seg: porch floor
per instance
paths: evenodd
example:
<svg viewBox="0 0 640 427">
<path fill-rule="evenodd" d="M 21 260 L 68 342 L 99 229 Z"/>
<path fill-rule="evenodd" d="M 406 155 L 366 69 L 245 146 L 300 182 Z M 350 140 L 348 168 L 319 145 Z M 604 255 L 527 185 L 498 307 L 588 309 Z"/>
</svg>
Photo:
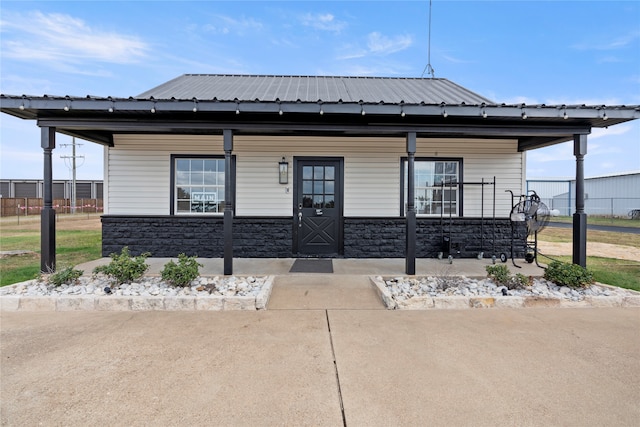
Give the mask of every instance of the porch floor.
<svg viewBox="0 0 640 427">
<path fill-rule="evenodd" d="M 328 275 L 397 276 L 405 275 L 405 258 L 363 259 L 333 259 L 333 273 L 291 273 L 290 270 L 296 258 L 233 258 L 233 275 L 250 275 L 303 276 L 323 274 Z M 440 260 L 433 258 L 427 259 L 416 259 L 416 276 L 435 276 L 442 275 L 453 276 L 486 277 L 486 265 L 492 265 L 492 259 L 454 259 L 451 265 L 447 259 Z M 529 276 L 540 277 L 545 272 L 534 263 L 530 264 L 523 259 L 516 259 L 516 264 L 522 267 L 516 268 L 509 259 L 506 264 L 512 273 L 519 273 Z M 200 270 L 200 274 L 204 276 L 215 275 L 223 275 L 224 268 L 223 258 L 197 258 L 203 266 Z M 154 275 L 159 274 L 163 267 L 171 258 L 147 258 L 149 266 L 148 275 Z M 96 266 L 110 263 L 111 258 L 103 258 L 75 266 L 89 275 Z M 497 259 L 496 264 L 502 263 Z"/>
</svg>

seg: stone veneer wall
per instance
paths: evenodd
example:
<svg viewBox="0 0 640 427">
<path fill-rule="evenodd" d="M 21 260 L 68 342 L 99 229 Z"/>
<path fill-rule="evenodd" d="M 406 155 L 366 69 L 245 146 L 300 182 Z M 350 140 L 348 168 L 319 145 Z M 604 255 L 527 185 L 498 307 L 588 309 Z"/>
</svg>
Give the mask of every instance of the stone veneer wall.
<svg viewBox="0 0 640 427">
<path fill-rule="evenodd" d="M 222 258 L 224 252 L 223 229 L 223 219 L 219 217 L 187 216 L 102 216 L 102 256 L 120 251 L 126 245 L 134 255 L 149 251 L 154 257 L 174 257 L 183 252 L 188 255 L 211 258 Z M 403 218 L 344 218 L 344 258 L 403 258 L 405 250 L 405 222 Z M 233 232 L 234 240 L 234 257 L 245 258 L 284 258 L 292 256 L 292 227 L 291 218 L 246 218 L 234 218 Z M 449 237 L 450 229 L 451 253 L 456 257 L 468 258 L 477 256 L 481 248 L 481 219 L 454 218 L 450 227 L 448 219 L 442 225 L 439 219 L 418 219 L 416 234 L 417 247 L 416 254 L 418 258 L 435 258 L 443 248 L 443 225 L 445 237 Z M 496 219 L 495 236 L 495 256 L 503 252 L 510 256 L 512 231 L 509 219 Z M 484 219 L 484 257 L 490 257 L 493 253 L 493 224 L 491 219 Z M 524 228 L 519 226 L 515 244 L 517 258 L 524 256 Z"/>
<path fill-rule="evenodd" d="M 222 217 L 184 216 L 102 216 L 102 251 L 103 257 L 120 250 L 127 245 L 133 255 L 149 252 L 155 257 L 175 257 L 180 253 L 198 257 L 215 258 L 224 256 L 223 221 Z M 234 256 L 251 258 L 291 257 L 291 247 L 292 235 L 290 218 L 234 218 L 233 236 L 234 240 Z"/>
<path fill-rule="evenodd" d="M 144 252 L 150 252 L 153 257 L 175 257 L 180 253 L 184 253 L 189 256 L 208 257 L 222 257 L 224 252 L 223 231 L 223 219 L 219 217 L 153 216 L 102 216 L 102 251 L 103 257 L 120 250 L 126 245 L 134 256 Z"/>
<path fill-rule="evenodd" d="M 416 232 L 416 258 L 434 258 L 443 250 L 443 241 L 445 237 L 451 241 L 451 253 L 456 257 L 469 258 L 477 256 L 482 247 L 486 258 L 493 254 L 493 220 L 484 218 L 484 230 L 482 230 L 482 220 L 478 218 L 453 218 L 450 226 L 447 218 L 442 224 L 439 219 L 417 219 Z M 344 258 L 360 258 L 405 257 L 405 243 L 406 227 L 404 218 L 345 218 L 344 231 Z M 495 256 L 504 252 L 509 257 L 511 252 L 512 227 L 509 219 L 495 219 Z M 516 228 L 516 238 L 514 244 L 516 257 L 524 257 L 525 229 L 521 226 Z M 480 239 L 484 234 L 484 245 Z"/>
</svg>

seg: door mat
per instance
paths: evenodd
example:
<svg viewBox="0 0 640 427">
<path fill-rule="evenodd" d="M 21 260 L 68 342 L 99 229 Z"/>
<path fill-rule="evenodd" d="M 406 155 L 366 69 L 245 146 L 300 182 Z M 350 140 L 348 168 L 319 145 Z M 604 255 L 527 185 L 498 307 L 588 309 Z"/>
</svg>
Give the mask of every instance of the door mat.
<svg viewBox="0 0 640 427">
<path fill-rule="evenodd" d="M 296 259 L 291 268 L 288 272 L 295 273 L 333 273 L 333 267 L 331 259 L 324 259 L 320 260 L 316 259 Z"/>
</svg>

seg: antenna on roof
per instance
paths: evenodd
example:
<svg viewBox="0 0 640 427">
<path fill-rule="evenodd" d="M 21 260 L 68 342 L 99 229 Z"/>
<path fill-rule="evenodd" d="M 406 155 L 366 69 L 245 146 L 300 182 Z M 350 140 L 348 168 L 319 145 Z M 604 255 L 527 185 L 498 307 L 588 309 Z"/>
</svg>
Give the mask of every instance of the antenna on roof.
<svg viewBox="0 0 640 427">
<path fill-rule="evenodd" d="M 429 11 L 428 34 L 428 62 L 423 71 L 420 78 L 424 77 L 426 71 L 430 75 L 431 79 L 435 77 L 435 71 L 431 65 L 430 57 L 431 49 L 431 16 L 432 4 L 432 0 L 429 0 Z"/>
</svg>

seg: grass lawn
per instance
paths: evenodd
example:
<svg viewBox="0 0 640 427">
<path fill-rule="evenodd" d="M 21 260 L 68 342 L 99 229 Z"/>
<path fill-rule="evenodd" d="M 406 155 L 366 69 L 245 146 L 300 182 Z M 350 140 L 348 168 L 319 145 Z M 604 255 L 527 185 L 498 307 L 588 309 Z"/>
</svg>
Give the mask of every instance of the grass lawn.
<svg viewBox="0 0 640 427">
<path fill-rule="evenodd" d="M 629 246 L 640 248 L 640 234 L 621 233 L 605 231 L 587 230 L 587 238 L 588 242 L 595 242 Z M 572 242 L 573 237 L 572 236 L 573 231 L 571 228 L 545 227 L 539 234 L 539 240 L 554 242 Z"/>
<path fill-rule="evenodd" d="M 593 272 L 596 281 L 616 286 L 640 291 L 640 260 L 636 261 L 591 256 L 587 256 L 587 268 Z M 593 242 L 604 243 L 614 245 L 622 245 L 636 248 L 640 248 L 640 234 L 621 233 L 587 230 L 587 242 Z M 572 229 L 546 227 L 539 234 L 539 240 L 541 241 L 565 243 L 572 242 Z M 572 256 L 552 256 L 553 259 L 557 259 L 564 262 L 572 262 Z M 541 255 L 540 261 L 545 263 L 551 260 Z"/>
<path fill-rule="evenodd" d="M 593 272 L 595 281 L 619 287 L 640 291 L 640 262 L 598 257 L 587 257 L 587 268 Z M 545 264 L 551 261 L 551 259 L 569 263 L 573 262 L 571 256 L 553 256 L 549 257 L 541 256 L 540 261 Z"/>
<path fill-rule="evenodd" d="M 40 226 L 39 219 L 22 219 L 19 225 L 15 220 L 5 219 L 0 223 L 0 250 L 4 251 L 17 250 L 24 250 L 33 252 L 26 255 L 13 256 L 0 259 L 0 286 L 6 285 L 36 278 L 40 270 Z M 85 215 L 82 219 L 61 218 L 56 225 L 56 261 L 58 268 L 72 266 L 101 257 L 101 232 L 99 218 L 93 217 L 88 219 Z"/>
</svg>

